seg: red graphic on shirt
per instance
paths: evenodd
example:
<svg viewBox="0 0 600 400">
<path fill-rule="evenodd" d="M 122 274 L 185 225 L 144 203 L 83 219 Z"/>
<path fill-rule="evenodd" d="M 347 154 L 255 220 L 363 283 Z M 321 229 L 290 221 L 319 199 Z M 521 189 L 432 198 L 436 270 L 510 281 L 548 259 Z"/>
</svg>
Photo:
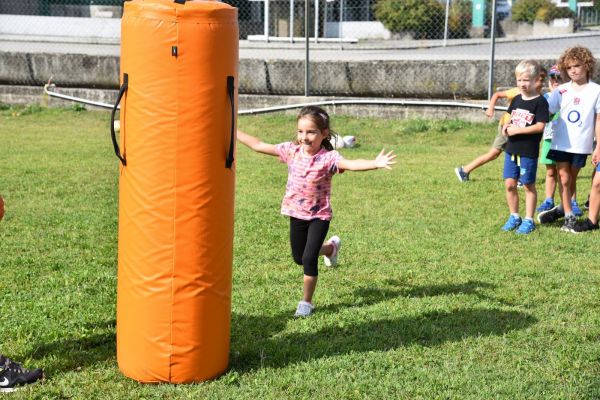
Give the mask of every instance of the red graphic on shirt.
<svg viewBox="0 0 600 400">
<path fill-rule="evenodd" d="M 561 95 L 567 92 L 567 89 L 560 89 L 559 92 Z"/>
<path fill-rule="evenodd" d="M 580 98 L 576 97 L 574 99 L 574 105 L 579 105 L 581 100 Z"/>
<path fill-rule="evenodd" d="M 516 108 L 511 113 L 511 124 L 515 125 L 521 128 L 523 128 L 531 124 L 534 118 L 534 114 L 530 113 L 528 110 Z"/>
</svg>

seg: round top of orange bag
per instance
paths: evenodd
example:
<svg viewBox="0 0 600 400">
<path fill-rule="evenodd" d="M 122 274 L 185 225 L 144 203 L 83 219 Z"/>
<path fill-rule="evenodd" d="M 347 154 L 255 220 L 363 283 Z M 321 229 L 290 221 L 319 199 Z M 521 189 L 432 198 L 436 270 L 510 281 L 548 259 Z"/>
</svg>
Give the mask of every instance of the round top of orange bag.
<svg viewBox="0 0 600 400">
<path fill-rule="evenodd" d="M 222 2 L 215 0 L 187 0 L 183 4 L 175 2 L 174 0 L 132 0 L 124 3 L 125 11 L 130 17 L 142 12 L 146 18 L 150 13 L 154 13 L 158 19 L 165 20 L 179 21 L 183 19 L 198 22 L 223 22 L 230 19 L 237 23 L 237 8 Z"/>
</svg>

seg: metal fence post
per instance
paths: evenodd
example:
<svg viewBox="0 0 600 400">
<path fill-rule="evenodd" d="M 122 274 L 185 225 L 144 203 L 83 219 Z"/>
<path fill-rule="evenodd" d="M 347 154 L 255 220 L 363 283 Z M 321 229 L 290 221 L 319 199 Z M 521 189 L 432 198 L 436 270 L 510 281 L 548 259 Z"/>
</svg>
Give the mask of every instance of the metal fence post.
<svg viewBox="0 0 600 400">
<path fill-rule="evenodd" d="M 264 0 L 264 34 L 266 42 L 269 42 L 269 0 Z"/>
<path fill-rule="evenodd" d="M 495 41 L 496 29 L 495 25 L 496 21 L 496 0 L 492 0 L 491 30 L 491 49 L 489 67 L 489 75 L 488 96 L 488 100 L 490 100 L 493 94 L 494 72 L 494 67 L 495 61 L 494 63 L 495 53 Z"/>
<path fill-rule="evenodd" d="M 290 19 L 289 28 L 290 40 L 293 44 L 294 40 L 294 0 L 290 0 Z"/>
<path fill-rule="evenodd" d="M 315 43 L 318 43 L 319 25 L 319 0 L 315 0 L 315 33 L 314 35 L 315 39 Z"/>
<path fill-rule="evenodd" d="M 343 22 L 344 2 L 344 0 L 340 0 L 339 17 L 339 25 L 338 29 L 340 42 L 340 50 L 343 50 L 343 27 L 342 29 Z"/>
<path fill-rule="evenodd" d="M 305 59 L 305 95 L 306 97 L 310 96 L 310 74 L 309 59 L 310 61 L 309 54 L 309 36 L 310 38 L 309 31 L 309 0 L 305 0 L 305 13 L 304 17 L 305 21 L 305 46 L 306 50 Z"/>
<path fill-rule="evenodd" d="M 444 35 L 444 37 L 443 46 L 446 47 L 448 34 L 448 24 L 449 12 L 450 0 L 446 0 L 445 20 Z"/>
</svg>

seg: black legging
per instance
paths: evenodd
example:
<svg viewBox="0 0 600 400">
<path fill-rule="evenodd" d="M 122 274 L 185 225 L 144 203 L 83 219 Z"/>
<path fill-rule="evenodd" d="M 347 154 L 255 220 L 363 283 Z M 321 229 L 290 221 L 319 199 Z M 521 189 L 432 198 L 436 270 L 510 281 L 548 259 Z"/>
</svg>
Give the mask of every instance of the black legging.
<svg viewBox="0 0 600 400">
<path fill-rule="evenodd" d="M 290 217 L 290 241 L 294 262 L 299 265 L 303 265 L 304 269 L 304 274 L 310 276 L 318 276 L 318 259 L 320 250 L 328 231 L 330 222 L 325 220 L 315 219 L 308 221 Z"/>
</svg>

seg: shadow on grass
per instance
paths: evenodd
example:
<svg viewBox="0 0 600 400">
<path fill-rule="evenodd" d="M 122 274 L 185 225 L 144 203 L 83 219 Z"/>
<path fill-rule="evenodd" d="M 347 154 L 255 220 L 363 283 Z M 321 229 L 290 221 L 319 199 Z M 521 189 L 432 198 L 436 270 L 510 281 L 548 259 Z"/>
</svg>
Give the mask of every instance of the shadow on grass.
<svg viewBox="0 0 600 400">
<path fill-rule="evenodd" d="M 65 338 L 48 343 L 42 344 L 32 351 L 29 357 L 36 359 L 44 359 L 44 365 L 45 371 L 51 375 L 61 372 L 76 370 L 83 368 L 112 359 L 116 357 L 116 341 L 115 328 L 116 322 L 113 320 L 101 324 L 89 325 L 86 327 L 101 331 L 92 334 L 76 338 L 65 337 Z"/>
<path fill-rule="evenodd" d="M 521 312 L 474 308 L 456 310 L 449 312 L 432 312 L 413 317 L 403 317 L 391 319 L 379 319 L 358 323 L 346 323 L 342 321 L 317 331 L 287 334 L 274 337 L 262 336 L 260 330 L 261 326 L 273 324 L 272 317 L 247 316 L 233 315 L 233 334 L 231 367 L 232 371 L 245 372 L 260 368 L 280 368 L 293 364 L 320 358 L 340 355 L 357 352 L 386 351 L 416 344 L 423 346 L 435 346 L 448 342 L 460 341 L 466 338 L 497 335 L 502 335 L 512 331 L 526 328 L 538 321 L 532 316 Z M 241 341 L 238 335 L 253 339 Z M 284 322 L 286 317 L 280 317 Z"/>
<path fill-rule="evenodd" d="M 338 312 L 342 309 L 350 307 L 374 305 L 375 304 L 399 298 L 418 298 L 438 296 L 459 295 L 468 295 L 477 297 L 478 299 L 490 301 L 494 303 L 500 303 L 508 306 L 512 306 L 512 304 L 481 293 L 481 289 L 494 289 L 497 285 L 479 281 L 468 281 L 463 283 L 434 285 L 428 285 L 409 287 L 403 287 L 402 282 L 395 280 L 388 280 L 384 283 L 392 287 L 380 288 L 376 288 L 370 287 L 357 289 L 354 294 L 355 301 L 350 304 L 334 304 L 323 306 L 318 309 L 319 313 L 328 312 Z"/>
<path fill-rule="evenodd" d="M 538 321 L 532 316 L 522 312 L 476 307 L 442 312 L 432 312 L 413 317 L 377 319 L 368 322 L 352 323 L 339 319 L 334 324 L 316 331 L 278 335 L 285 329 L 291 317 L 291 313 L 269 316 L 250 316 L 233 314 L 232 327 L 232 345 L 231 370 L 245 372 L 260 368 L 279 368 L 313 359 L 357 352 L 384 351 L 412 345 L 435 346 L 448 342 L 459 341 L 471 337 L 502 335 L 512 331 L 524 329 Z M 356 301 L 349 304 L 335 304 L 319 308 L 318 313 L 334 313 L 344 308 L 368 306 L 401 297 L 423 297 L 462 294 L 474 295 L 483 300 L 491 299 L 478 291 L 495 287 L 491 284 L 477 281 L 469 281 L 464 283 L 410 287 L 406 288 L 360 288 L 355 291 Z M 387 281 L 391 285 L 401 285 L 396 281 Z"/>
</svg>

